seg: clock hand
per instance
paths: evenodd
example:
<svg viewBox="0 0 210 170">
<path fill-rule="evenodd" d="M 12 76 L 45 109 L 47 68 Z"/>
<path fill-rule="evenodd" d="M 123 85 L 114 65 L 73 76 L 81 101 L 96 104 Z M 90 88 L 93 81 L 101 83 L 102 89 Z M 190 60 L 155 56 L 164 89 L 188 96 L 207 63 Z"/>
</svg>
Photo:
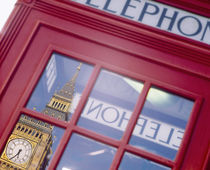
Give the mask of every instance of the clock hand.
<svg viewBox="0 0 210 170">
<path fill-rule="evenodd" d="M 19 159 L 19 155 L 22 150 L 23 149 L 19 149 L 18 153 L 11 158 L 9 159 L 12 159 L 16 157 L 17 155 Z"/>
<path fill-rule="evenodd" d="M 17 157 L 18 159 L 19 157 L 19 155 L 22 150 L 20 149 L 18 154 Z"/>
</svg>

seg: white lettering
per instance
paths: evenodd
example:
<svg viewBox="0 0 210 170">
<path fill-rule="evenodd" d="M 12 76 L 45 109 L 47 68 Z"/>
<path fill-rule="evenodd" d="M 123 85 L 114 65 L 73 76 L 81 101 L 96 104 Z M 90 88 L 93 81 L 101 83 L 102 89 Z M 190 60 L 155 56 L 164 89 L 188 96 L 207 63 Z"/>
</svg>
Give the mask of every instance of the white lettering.
<svg viewBox="0 0 210 170">
<path fill-rule="evenodd" d="M 137 122 L 137 123 L 134 130 L 133 135 L 153 142 L 172 149 L 178 150 L 179 147 L 183 136 L 184 130 L 180 128 L 174 126 L 146 116 L 142 115 L 141 115 Z M 85 118 L 94 122 L 96 122 L 121 131 L 125 131 L 127 125 L 129 120 L 132 113 L 132 112 L 123 108 L 112 105 L 102 101 L 97 100 L 93 98 L 89 98 L 89 99 L 85 107 L 81 116 Z M 73 101 L 72 107 L 70 111 L 72 113 L 74 112 L 78 103 L 80 96 L 79 94 L 76 94 Z"/>
</svg>

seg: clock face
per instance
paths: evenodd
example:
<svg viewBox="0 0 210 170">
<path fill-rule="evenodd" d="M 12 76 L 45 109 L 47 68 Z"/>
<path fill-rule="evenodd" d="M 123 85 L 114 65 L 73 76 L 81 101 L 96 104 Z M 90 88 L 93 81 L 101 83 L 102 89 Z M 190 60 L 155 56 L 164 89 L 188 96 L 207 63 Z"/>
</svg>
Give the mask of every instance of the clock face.
<svg viewBox="0 0 210 170">
<path fill-rule="evenodd" d="M 18 139 L 14 139 L 9 142 L 7 146 L 6 153 L 7 156 L 9 160 L 17 164 L 21 164 L 26 163 L 29 159 L 32 153 L 32 145 L 27 140 L 20 138 L 16 138 Z"/>
</svg>

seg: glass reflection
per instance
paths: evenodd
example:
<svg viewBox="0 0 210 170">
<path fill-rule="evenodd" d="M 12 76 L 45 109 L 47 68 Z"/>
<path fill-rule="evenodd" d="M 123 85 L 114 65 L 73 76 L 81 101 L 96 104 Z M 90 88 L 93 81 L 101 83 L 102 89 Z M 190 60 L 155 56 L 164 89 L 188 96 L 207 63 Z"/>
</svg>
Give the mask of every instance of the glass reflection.
<svg viewBox="0 0 210 170">
<path fill-rule="evenodd" d="M 129 153 L 125 153 L 123 157 L 122 161 L 120 165 L 119 170 L 169 170 L 172 169 L 164 166 L 151 161 L 137 156 Z"/>
<path fill-rule="evenodd" d="M 172 94 L 154 87 L 152 87 L 149 91 L 147 98 L 142 111 L 139 118 L 134 130 L 131 138 L 130 143 L 135 146 L 165 157 L 173 160 L 175 157 L 178 149 L 179 149 L 189 117 L 193 107 L 194 102 L 177 95 Z"/>
<path fill-rule="evenodd" d="M 66 57 L 56 53 L 54 53 L 48 63 L 28 103 L 27 108 L 35 110 L 51 116 L 61 120 L 69 120 L 78 102 L 78 96 L 80 96 L 87 82 L 93 68 L 89 65 Z M 72 103 L 75 97 L 77 102 Z"/>
<path fill-rule="evenodd" d="M 102 70 L 98 78 L 89 98 L 84 109 L 83 108 L 82 116 L 79 120 L 78 125 L 96 132 L 116 139 L 120 139 L 126 127 L 135 105 L 138 97 L 142 89 L 143 84 L 134 80 L 128 78 L 105 70 Z M 138 91 L 134 90 L 138 88 Z"/>
<path fill-rule="evenodd" d="M 82 170 L 86 169 L 97 170 L 108 170 L 111 164 L 114 155 L 116 151 L 115 149 L 109 146 L 90 139 L 77 134 L 73 134 L 69 142 L 61 159 L 57 167 L 58 170 Z"/>
<path fill-rule="evenodd" d="M 50 125 L 50 124 L 30 117 L 25 115 L 21 115 L 21 116 L 9 138 L 0 159 L 0 169 L 47 169 L 48 166 L 53 156 L 61 138 L 63 134 L 64 130 L 55 126 Z"/>
</svg>

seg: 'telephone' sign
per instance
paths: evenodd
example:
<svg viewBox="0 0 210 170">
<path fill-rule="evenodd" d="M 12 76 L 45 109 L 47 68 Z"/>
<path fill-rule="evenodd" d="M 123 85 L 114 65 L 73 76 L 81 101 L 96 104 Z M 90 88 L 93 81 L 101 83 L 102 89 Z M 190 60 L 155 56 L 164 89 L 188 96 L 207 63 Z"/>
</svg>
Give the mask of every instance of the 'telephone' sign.
<svg viewBox="0 0 210 170">
<path fill-rule="evenodd" d="M 197 15 L 175 8 L 149 0 L 73 0 L 73 1 L 93 7 L 110 13 L 130 19 L 160 29 L 176 34 L 186 37 L 208 44 L 210 44 L 210 19 Z"/>
<path fill-rule="evenodd" d="M 179 147 L 184 133 L 184 129 L 156 120 L 150 117 L 144 116 L 143 115 L 139 118 L 133 133 L 133 135 L 158 144 L 175 150 L 178 150 Z M 113 105 L 93 98 L 89 98 L 81 116 L 94 122 L 96 122 L 120 131 L 125 131 L 127 125 L 130 118 L 132 114 L 132 111 L 124 109 L 124 108 Z M 80 94 L 76 94 L 73 100 L 73 102 L 72 107 L 70 112 L 73 113 L 78 103 L 80 98 Z"/>
</svg>

